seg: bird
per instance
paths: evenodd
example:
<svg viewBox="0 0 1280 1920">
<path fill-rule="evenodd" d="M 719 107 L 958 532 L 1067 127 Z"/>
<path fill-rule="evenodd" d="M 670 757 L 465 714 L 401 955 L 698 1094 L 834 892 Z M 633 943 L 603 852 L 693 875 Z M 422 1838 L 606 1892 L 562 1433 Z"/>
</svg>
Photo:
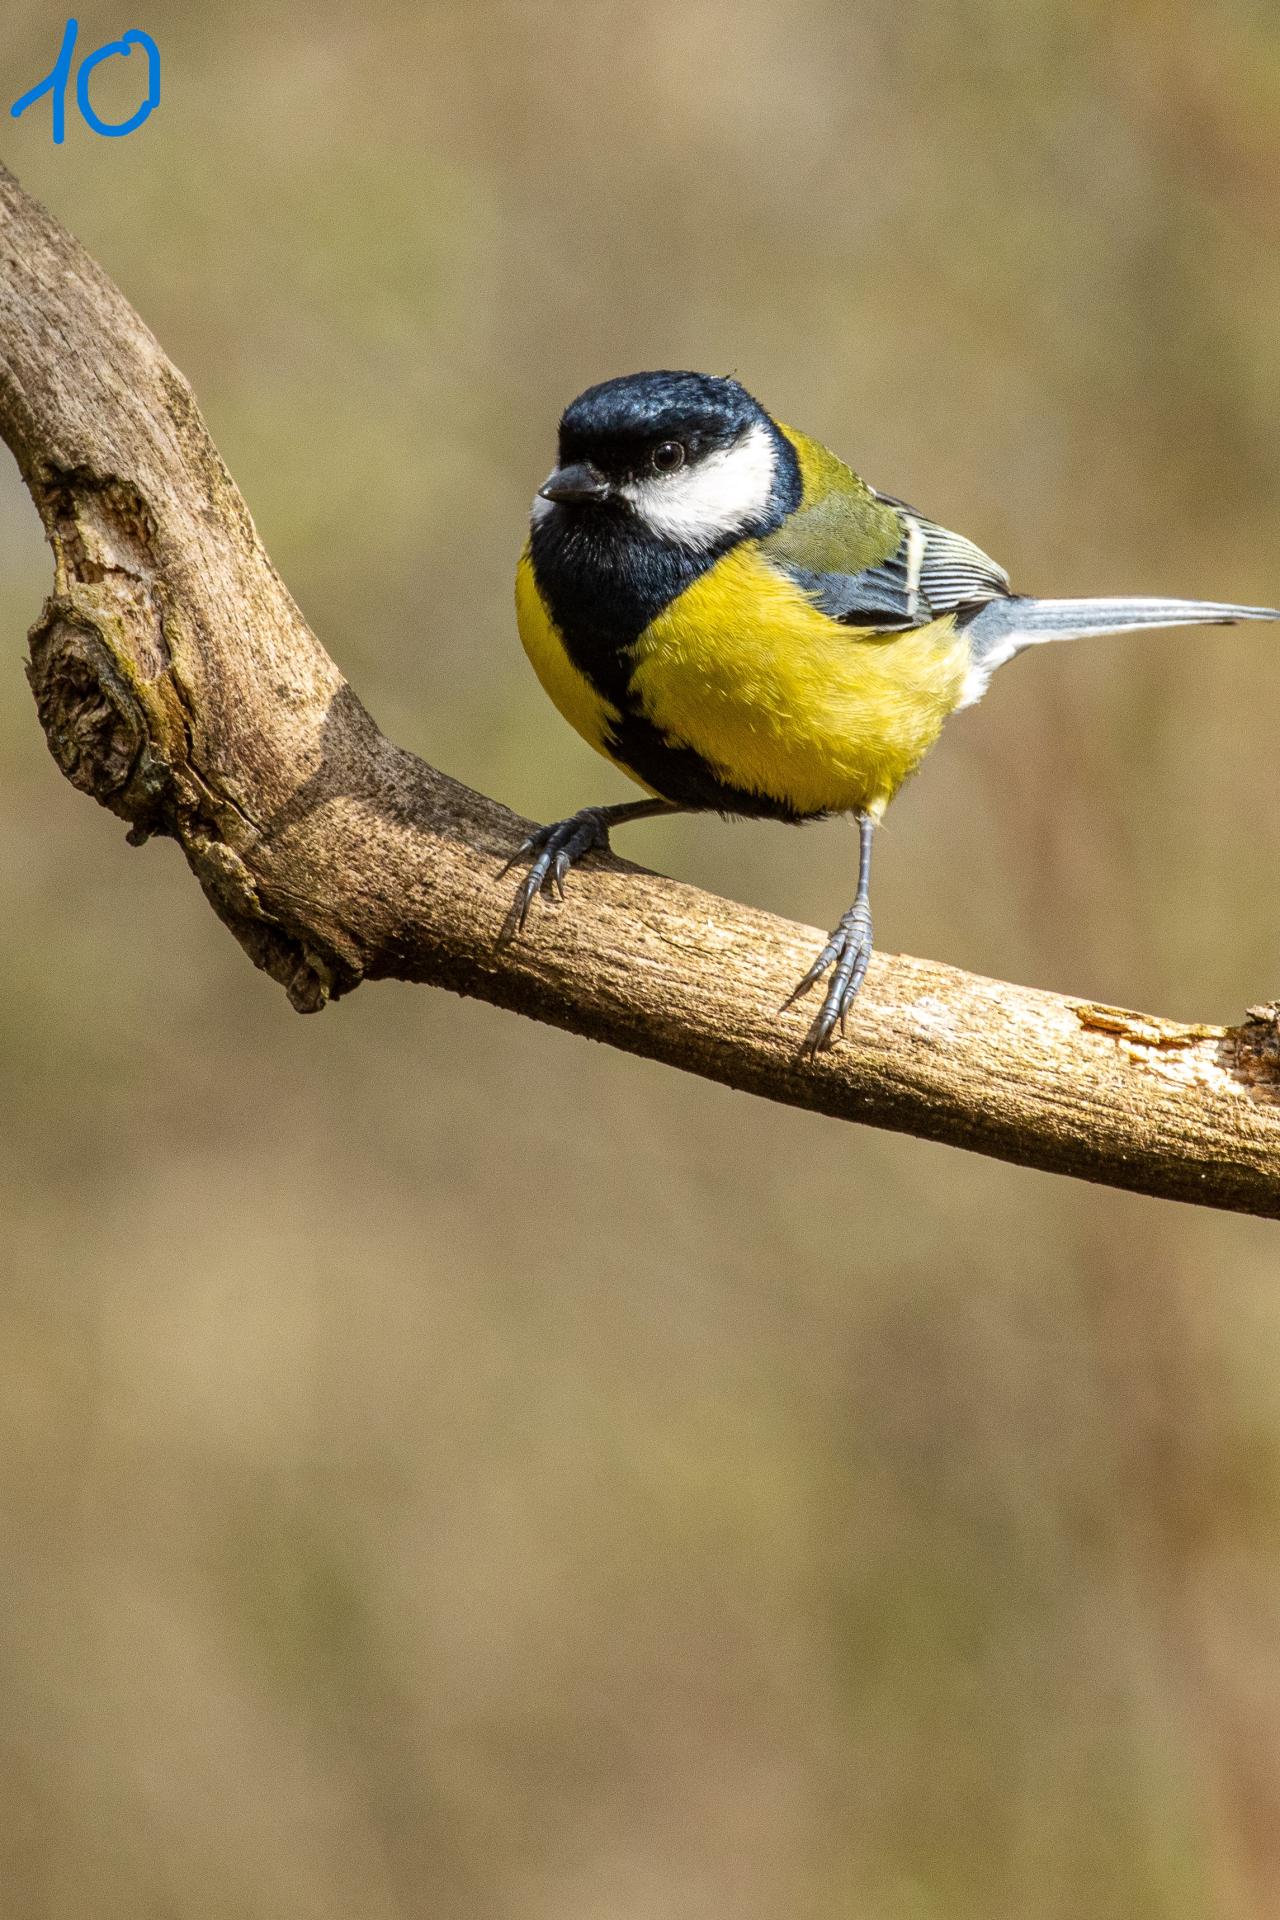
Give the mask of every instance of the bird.
<svg viewBox="0 0 1280 1920">
<path fill-rule="evenodd" d="M 646 816 L 694 811 L 795 823 L 848 814 L 858 827 L 855 897 L 783 1008 L 826 983 L 800 1051 L 816 1056 L 843 1030 L 873 953 L 870 890 L 873 838 L 889 802 L 935 743 L 947 718 L 981 700 L 998 668 L 1040 643 L 1143 629 L 1280 619 L 1277 609 L 1164 597 L 1040 598 L 1014 593 L 1005 569 L 971 541 L 865 481 L 824 445 L 777 420 L 734 377 L 661 369 L 610 378 L 583 391 L 561 415 L 556 466 L 537 492 L 516 575 L 516 620 L 523 647 L 546 693 L 575 730 L 646 792 L 643 800 L 587 807 L 530 835 L 503 871 L 530 856 L 508 916 L 508 935 L 520 933 L 539 895 L 563 898 L 569 869 L 593 850 L 609 850 L 611 829 Z"/>
</svg>

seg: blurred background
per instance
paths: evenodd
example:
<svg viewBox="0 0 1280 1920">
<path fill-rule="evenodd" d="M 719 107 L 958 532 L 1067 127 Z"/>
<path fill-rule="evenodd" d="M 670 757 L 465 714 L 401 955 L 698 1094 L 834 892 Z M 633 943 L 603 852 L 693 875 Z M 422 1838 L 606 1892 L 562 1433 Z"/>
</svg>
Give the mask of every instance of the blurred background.
<svg viewBox="0 0 1280 1920">
<path fill-rule="evenodd" d="M 22 677 L 23 639 L 52 577 L 33 510 L 3 455 L 0 518 L 0 1909 L 24 1920 L 1050 1920 L 1270 1916 L 1280 1910 L 1280 1245 L 1275 1226 L 1119 1195 L 765 1104 L 436 992 L 380 985 L 303 1021 L 217 925 L 171 845 L 137 851 L 54 771 Z M 1280 593 L 1280 18 L 1264 0 L 971 0 L 919 9 L 884 0 L 544 0 L 540 3 L 84 0 L 80 53 L 137 26 L 160 42 L 165 99 L 138 134 L 51 143 L 47 102 L 3 127 L 3 158 L 115 276 L 189 378 L 283 576 L 381 724 L 404 744 L 537 820 L 630 790 L 559 721 L 518 650 L 511 571 L 561 407 L 589 381 L 654 364 L 729 371 L 872 477 L 988 546 L 1029 591 L 1163 591 L 1265 601 Z M 1172 1016 L 1229 1021 L 1280 985 L 1276 634 L 1242 629 L 1049 648 L 1015 666 L 945 740 L 891 814 L 878 865 L 877 932 L 885 947 Z M 628 833 L 630 856 L 825 929 L 850 896 L 850 832 L 681 820 Z M 0 36 L 3 105 L 50 69 L 66 15 L 46 0 L 6 0 Z M 94 79 L 99 112 L 123 119 L 142 81 L 120 60 Z"/>
</svg>

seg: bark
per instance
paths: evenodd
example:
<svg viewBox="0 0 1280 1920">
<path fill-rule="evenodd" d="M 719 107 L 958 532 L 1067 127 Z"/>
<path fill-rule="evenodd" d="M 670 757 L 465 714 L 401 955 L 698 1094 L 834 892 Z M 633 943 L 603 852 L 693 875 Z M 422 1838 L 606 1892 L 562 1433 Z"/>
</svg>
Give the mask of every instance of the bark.
<svg viewBox="0 0 1280 1920">
<path fill-rule="evenodd" d="M 130 840 L 174 836 L 217 914 L 301 1011 L 314 1012 L 367 979 L 394 977 L 447 987 L 765 1097 L 1137 1191 L 1272 1216 L 1280 1214 L 1280 1007 L 1253 1008 L 1238 1027 L 1191 1026 L 1004 984 L 906 957 L 876 956 L 843 1043 L 814 1061 L 799 1054 L 811 1011 L 778 1008 L 823 936 L 608 858 L 594 857 L 572 875 L 570 904 L 536 911 L 521 938 L 500 944 L 515 878 L 499 874 L 529 824 L 394 745 L 382 734 L 293 605 L 205 428 L 189 387 L 118 290 L 70 236 L 0 168 L 0 432 L 13 450 L 54 552 L 54 588 L 30 636 L 30 680 L 52 755 L 71 782 L 130 823 Z"/>
</svg>

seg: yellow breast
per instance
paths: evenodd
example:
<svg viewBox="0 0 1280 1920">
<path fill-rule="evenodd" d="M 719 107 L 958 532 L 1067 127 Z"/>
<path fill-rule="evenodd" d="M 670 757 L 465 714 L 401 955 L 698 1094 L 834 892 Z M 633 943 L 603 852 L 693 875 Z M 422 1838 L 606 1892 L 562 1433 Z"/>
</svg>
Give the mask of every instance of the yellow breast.
<svg viewBox="0 0 1280 1920">
<path fill-rule="evenodd" d="M 928 750 L 960 698 L 969 652 L 950 615 L 906 634 L 866 635 L 830 620 L 749 541 L 728 554 L 657 616 L 638 643 L 631 690 L 650 719 L 673 740 L 693 748 L 730 784 L 764 793 L 803 812 L 867 809 L 878 814 Z"/>
</svg>

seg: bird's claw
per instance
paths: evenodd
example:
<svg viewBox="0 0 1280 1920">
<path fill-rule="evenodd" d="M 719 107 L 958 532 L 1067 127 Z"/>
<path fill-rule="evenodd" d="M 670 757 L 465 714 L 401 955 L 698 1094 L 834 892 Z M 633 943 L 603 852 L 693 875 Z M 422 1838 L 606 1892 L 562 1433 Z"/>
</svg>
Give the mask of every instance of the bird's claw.
<svg viewBox="0 0 1280 1920">
<path fill-rule="evenodd" d="M 572 866 L 589 851 L 609 849 L 608 828 L 598 809 L 585 809 L 567 819 L 538 829 L 523 842 L 501 870 L 503 877 L 526 855 L 534 855 L 530 868 L 519 885 L 500 938 L 504 941 L 523 930 L 534 900 L 541 894 L 565 899 L 564 881 Z"/>
<path fill-rule="evenodd" d="M 515 850 L 499 870 L 498 878 L 503 878 L 514 869 L 523 857 L 534 850 L 538 837 L 536 833 L 527 837 Z"/>
<path fill-rule="evenodd" d="M 801 1046 L 801 1054 L 813 1057 L 830 1045 L 837 1022 L 842 1034 L 847 1030 L 848 1008 L 862 985 L 872 952 L 872 925 L 869 910 L 856 905 L 841 920 L 817 958 L 784 1003 L 784 1012 L 813 988 L 828 970 L 834 968 L 821 1008 Z"/>
</svg>

